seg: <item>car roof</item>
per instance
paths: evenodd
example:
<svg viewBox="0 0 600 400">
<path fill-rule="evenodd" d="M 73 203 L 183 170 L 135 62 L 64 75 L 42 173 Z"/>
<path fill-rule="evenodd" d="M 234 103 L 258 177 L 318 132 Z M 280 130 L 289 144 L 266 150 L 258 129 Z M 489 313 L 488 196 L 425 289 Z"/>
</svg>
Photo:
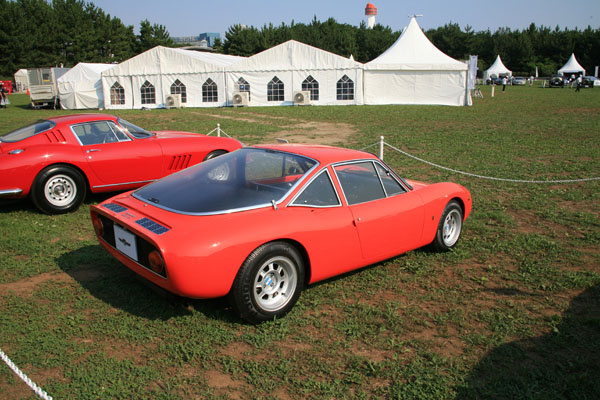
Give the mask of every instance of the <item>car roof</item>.
<svg viewBox="0 0 600 400">
<path fill-rule="evenodd" d="M 64 123 L 71 124 L 84 122 L 88 121 L 107 120 L 116 120 L 117 117 L 107 114 L 96 114 L 88 113 L 86 114 L 77 114 L 57 116 L 53 117 L 47 118 L 47 120 L 52 121 L 56 123 Z"/>
<path fill-rule="evenodd" d="M 377 159 L 376 155 L 363 151 L 350 149 L 323 145 L 297 144 L 264 144 L 251 147 L 263 148 L 286 152 L 302 155 L 313 159 L 317 161 L 321 164 L 328 164 L 359 159 Z"/>
</svg>

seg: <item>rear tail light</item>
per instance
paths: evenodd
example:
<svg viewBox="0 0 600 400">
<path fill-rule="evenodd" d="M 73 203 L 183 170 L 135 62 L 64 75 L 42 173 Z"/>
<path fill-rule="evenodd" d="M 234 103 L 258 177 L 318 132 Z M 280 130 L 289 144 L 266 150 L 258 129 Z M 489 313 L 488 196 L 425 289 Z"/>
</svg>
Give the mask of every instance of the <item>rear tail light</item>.
<svg viewBox="0 0 600 400">
<path fill-rule="evenodd" d="M 97 236 L 102 237 L 104 233 L 104 227 L 102 222 L 98 215 L 94 215 L 92 218 L 93 224 L 94 229 Z"/>
<path fill-rule="evenodd" d="M 161 255 L 158 250 L 154 250 L 149 253 L 148 258 L 149 266 L 152 271 L 158 274 L 163 275 L 164 275 L 163 271 L 165 266 L 164 261 Z"/>
</svg>

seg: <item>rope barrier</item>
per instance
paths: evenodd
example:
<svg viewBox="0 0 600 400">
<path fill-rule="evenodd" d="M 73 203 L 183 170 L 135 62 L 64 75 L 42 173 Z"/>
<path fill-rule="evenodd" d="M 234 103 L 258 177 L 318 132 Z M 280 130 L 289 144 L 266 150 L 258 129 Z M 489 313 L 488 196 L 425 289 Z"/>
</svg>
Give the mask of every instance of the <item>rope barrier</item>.
<svg viewBox="0 0 600 400">
<path fill-rule="evenodd" d="M 498 181 L 517 183 L 549 183 L 553 184 L 560 183 L 572 183 L 594 181 L 600 180 L 600 177 L 596 177 L 576 179 L 550 180 L 532 180 L 514 179 L 493 177 L 475 174 L 454 169 L 437 164 L 420 158 L 404 151 L 386 142 L 381 142 L 395 151 L 418 161 L 432 166 L 441 169 L 460 174 L 477 178 Z M 377 142 L 360 150 L 365 150 L 381 144 Z M 380 158 L 383 158 L 381 153 Z"/>
<path fill-rule="evenodd" d="M 12 370 L 18 375 L 21 380 L 27 384 L 41 399 L 48 400 L 52 400 L 52 397 L 50 396 L 42 389 L 23 373 L 10 359 L 0 348 L 0 357 L 8 366 Z"/>
</svg>

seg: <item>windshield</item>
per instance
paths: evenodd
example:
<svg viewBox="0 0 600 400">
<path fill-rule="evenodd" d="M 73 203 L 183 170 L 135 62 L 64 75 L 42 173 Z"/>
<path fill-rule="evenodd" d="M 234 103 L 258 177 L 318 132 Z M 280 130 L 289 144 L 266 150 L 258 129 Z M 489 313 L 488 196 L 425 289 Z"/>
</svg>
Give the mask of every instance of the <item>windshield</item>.
<svg viewBox="0 0 600 400">
<path fill-rule="evenodd" d="M 152 137 L 154 134 L 127 121 L 123 119 L 119 118 L 118 119 L 118 123 L 124 128 L 134 137 L 138 139 L 149 138 L 147 137 Z"/>
<path fill-rule="evenodd" d="M 53 122 L 46 120 L 40 120 L 30 125 L 20 128 L 0 137 L 0 141 L 7 142 L 17 142 L 35 135 L 39 133 L 44 132 L 53 128 L 56 124 Z"/>
<path fill-rule="evenodd" d="M 216 214 L 266 206 L 281 201 L 304 176 L 317 164 L 314 160 L 294 154 L 263 149 L 245 148 L 204 162 L 150 184 L 136 191 L 134 197 L 152 203 L 161 208 L 185 214 Z"/>
</svg>

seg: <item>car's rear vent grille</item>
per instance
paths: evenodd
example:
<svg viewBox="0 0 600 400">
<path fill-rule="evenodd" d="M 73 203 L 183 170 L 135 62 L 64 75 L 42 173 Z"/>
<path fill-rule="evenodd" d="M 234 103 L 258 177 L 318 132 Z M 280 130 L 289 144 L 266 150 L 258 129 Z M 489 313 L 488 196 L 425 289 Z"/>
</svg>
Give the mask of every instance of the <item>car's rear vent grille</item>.
<svg viewBox="0 0 600 400">
<path fill-rule="evenodd" d="M 102 206 L 114 212 L 119 213 L 127 210 L 127 208 L 118 204 L 114 203 L 109 203 L 107 204 L 103 204 Z"/>
<path fill-rule="evenodd" d="M 56 129 L 45 133 L 46 138 L 47 138 L 50 143 L 55 143 L 66 142 L 66 140 L 64 136 L 60 130 Z"/>
<path fill-rule="evenodd" d="M 169 166 L 169 170 L 178 170 L 187 168 L 190 164 L 190 162 L 192 157 L 191 153 L 187 155 L 181 155 L 173 156 L 173 157 Z"/>
<path fill-rule="evenodd" d="M 135 222 L 141 226 L 145 228 L 158 235 L 162 234 L 169 231 L 169 229 L 147 218 L 143 218 L 136 221 Z"/>
</svg>

